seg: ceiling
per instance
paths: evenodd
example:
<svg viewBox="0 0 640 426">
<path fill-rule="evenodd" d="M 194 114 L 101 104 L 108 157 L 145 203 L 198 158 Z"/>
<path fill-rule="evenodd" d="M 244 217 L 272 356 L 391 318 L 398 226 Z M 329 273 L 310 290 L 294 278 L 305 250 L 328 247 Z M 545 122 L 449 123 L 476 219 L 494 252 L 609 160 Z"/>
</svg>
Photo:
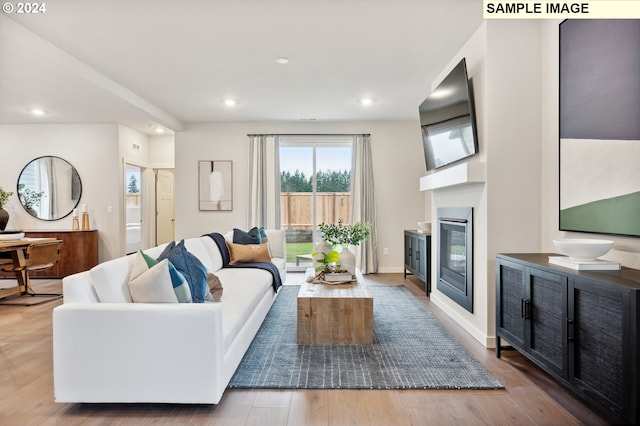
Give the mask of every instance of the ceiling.
<svg viewBox="0 0 640 426">
<path fill-rule="evenodd" d="M 152 135 L 156 126 L 179 132 L 188 122 L 273 121 L 376 121 L 417 119 L 417 107 L 429 93 L 431 84 L 482 21 L 482 0 L 84 0 L 54 0 L 46 2 L 45 14 L 0 14 L 0 124 L 45 123 L 120 123 Z M 46 112 L 37 118 L 28 111 L 37 106 Z M 233 97 L 238 103 L 230 108 L 223 100 Z M 360 103 L 363 96 L 373 99 L 368 107 Z M 275 62 L 279 56 L 291 60 L 284 65 Z"/>
</svg>

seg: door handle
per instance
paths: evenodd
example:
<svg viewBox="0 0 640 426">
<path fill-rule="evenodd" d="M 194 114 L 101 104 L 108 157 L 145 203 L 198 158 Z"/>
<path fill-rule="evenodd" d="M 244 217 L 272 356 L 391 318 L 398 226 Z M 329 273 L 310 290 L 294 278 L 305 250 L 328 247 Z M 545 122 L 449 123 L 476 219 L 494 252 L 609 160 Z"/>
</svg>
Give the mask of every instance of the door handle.
<svg viewBox="0 0 640 426">
<path fill-rule="evenodd" d="M 529 300 L 522 298 L 521 301 L 521 317 L 525 319 L 530 319 L 531 317 L 531 305 Z"/>
<path fill-rule="evenodd" d="M 570 341 L 574 341 L 575 339 L 575 334 L 574 321 L 568 318 L 567 319 L 567 340 Z"/>
</svg>

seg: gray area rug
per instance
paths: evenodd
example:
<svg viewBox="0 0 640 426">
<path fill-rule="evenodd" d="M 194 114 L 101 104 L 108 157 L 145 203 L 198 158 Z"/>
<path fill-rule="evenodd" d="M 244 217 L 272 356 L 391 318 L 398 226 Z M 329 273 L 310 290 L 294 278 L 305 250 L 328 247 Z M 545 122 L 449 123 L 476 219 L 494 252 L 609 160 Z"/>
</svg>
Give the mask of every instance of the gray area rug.
<svg viewBox="0 0 640 426">
<path fill-rule="evenodd" d="M 374 345 L 296 345 L 296 318 L 298 286 L 282 286 L 276 300 L 230 382 L 228 388 L 307 389 L 500 389 L 504 388 L 444 327 L 407 289 L 401 286 L 368 286 L 374 298 Z"/>
</svg>

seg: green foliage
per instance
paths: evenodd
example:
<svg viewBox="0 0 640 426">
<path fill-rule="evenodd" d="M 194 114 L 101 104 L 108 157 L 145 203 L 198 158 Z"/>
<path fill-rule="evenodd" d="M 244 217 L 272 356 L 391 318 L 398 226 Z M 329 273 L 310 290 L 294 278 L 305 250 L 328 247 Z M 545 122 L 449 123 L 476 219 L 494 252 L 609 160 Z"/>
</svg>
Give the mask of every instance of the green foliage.
<svg viewBox="0 0 640 426">
<path fill-rule="evenodd" d="M 319 253 L 315 252 L 311 254 L 316 258 L 318 265 L 316 268 L 316 272 L 337 270 L 341 267 L 336 263 L 339 259 L 339 254 L 336 250 L 332 250 L 327 253 Z"/>
<path fill-rule="evenodd" d="M 350 192 L 350 180 L 351 176 L 348 171 L 344 170 L 345 171 L 328 171 L 330 172 L 318 171 L 316 174 L 317 188 L 317 192 Z"/>
<path fill-rule="evenodd" d="M 351 176 L 347 170 L 339 171 L 323 171 L 321 170 L 316 173 L 316 190 L 319 192 L 350 192 Z M 312 192 L 313 188 L 313 176 L 306 177 L 304 173 L 296 169 L 294 173 L 287 171 L 282 171 L 280 178 L 282 192 Z"/>
<path fill-rule="evenodd" d="M 351 246 L 351 245 L 356 246 L 368 238 L 371 224 L 367 222 L 357 222 L 351 225 L 345 225 L 342 223 L 342 219 L 338 219 L 338 224 L 330 224 L 320 223 L 319 228 L 323 234 L 323 238 L 333 245 L 338 245 L 336 244 Z"/>
<path fill-rule="evenodd" d="M 137 185 L 137 180 L 135 176 L 133 175 L 131 175 L 129 180 L 128 189 L 128 193 L 139 193 L 140 191 Z"/>
<path fill-rule="evenodd" d="M 311 178 L 307 178 L 304 173 L 296 169 L 293 175 L 288 171 L 281 171 L 281 192 L 312 192 L 312 183 Z"/>
<path fill-rule="evenodd" d="M 41 201 L 41 197 L 42 197 L 45 191 L 37 192 L 29 188 L 25 188 L 25 184 L 20 184 L 18 188 L 18 194 L 21 204 L 27 209 L 39 206 Z"/>
<path fill-rule="evenodd" d="M 13 192 L 7 191 L 5 191 L 1 186 L 0 189 L 0 207 L 2 207 L 7 203 L 8 199 L 12 194 L 13 196 Z"/>
</svg>

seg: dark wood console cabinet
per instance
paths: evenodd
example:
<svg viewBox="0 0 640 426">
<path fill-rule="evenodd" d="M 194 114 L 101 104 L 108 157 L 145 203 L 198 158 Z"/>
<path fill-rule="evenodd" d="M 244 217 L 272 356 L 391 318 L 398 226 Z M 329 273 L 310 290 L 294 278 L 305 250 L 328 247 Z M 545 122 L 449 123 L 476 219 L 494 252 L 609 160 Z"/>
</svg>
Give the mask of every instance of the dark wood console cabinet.
<svg viewBox="0 0 640 426">
<path fill-rule="evenodd" d="M 98 230 L 80 231 L 72 231 L 48 230 L 46 231 L 26 231 L 24 236 L 35 238 L 41 237 L 51 238 L 55 238 L 63 241 L 59 262 L 51 268 L 40 272 L 30 272 L 31 278 L 62 278 L 72 274 L 90 269 L 98 264 Z M 11 272 L 0 272 L 0 278 L 10 278 L 15 279 L 15 273 Z"/>
<path fill-rule="evenodd" d="M 547 263 L 550 254 L 498 254 L 496 261 L 496 356 L 501 357 L 502 339 L 583 398 L 616 423 L 637 424 L 640 420 L 640 342 L 638 338 L 640 319 L 640 270 L 625 268 L 619 271 L 577 271 Z"/>
<path fill-rule="evenodd" d="M 425 291 L 428 296 L 431 290 L 431 235 L 410 230 L 404 230 L 404 277 L 406 280 L 407 270 L 425 283 Z"/>
</svg>

